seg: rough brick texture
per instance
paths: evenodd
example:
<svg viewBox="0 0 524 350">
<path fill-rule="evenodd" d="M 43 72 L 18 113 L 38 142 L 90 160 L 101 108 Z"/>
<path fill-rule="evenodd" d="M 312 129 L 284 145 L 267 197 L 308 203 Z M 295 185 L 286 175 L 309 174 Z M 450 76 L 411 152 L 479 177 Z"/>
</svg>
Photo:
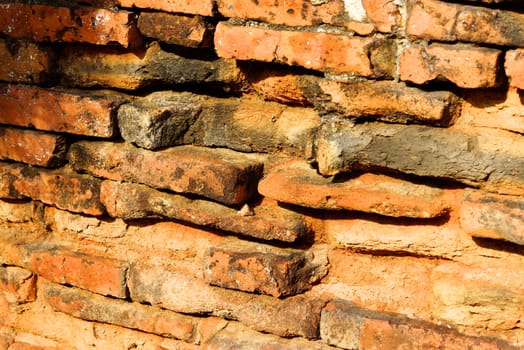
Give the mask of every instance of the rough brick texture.
<svg viewBox="0 0 524 350">
<path fill-rule="evenodd" d="M 3 63 L 0 69 L 0 80 L 9 82 L 30 83 L 40 84 L 45 83 L 50 79 L 54 65 L 54 56 L 52 51 L 30 42 L 19 42 L 0 39 L 0 59 Z"/>
</svg>

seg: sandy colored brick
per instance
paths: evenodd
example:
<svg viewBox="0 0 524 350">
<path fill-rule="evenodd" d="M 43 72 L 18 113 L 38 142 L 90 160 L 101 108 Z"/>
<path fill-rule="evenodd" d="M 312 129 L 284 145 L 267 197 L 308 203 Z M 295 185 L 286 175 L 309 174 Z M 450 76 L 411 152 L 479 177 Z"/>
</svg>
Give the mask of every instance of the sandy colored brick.
<svg viewBox="0 0 524 350">
<path fill-rule="evenodd" d="M 151 13 L 145 12 L 140 14 L 138 21 L 138 27 L 140 31 L 144 36 L 156 39 L 165 43 L 195 48 L 202 47 L 209 47 L 212 42 L 212 37 L 214 26 L 201 16 L 191 16 L 175 15 L 164 13 Z"/>
<path fill-rule="evenodd" d="M 161 10 L 161 11 L 178 13 L 193 14 L 205 16 L 214 16 L 214 1 L 210 0 L 192 1 L 194 0 L 172 0 L 168 1 L 160 0 L 115 0 L 121 7 L 134 7 L 139 8 Z"/>
<path fill-rule="evenodd" d="M 23 201 L 10 201 L 0 200 L 0 221 L 17 223 L 30 222 L 35 214 L 35 205 L 33 202 Z"/>
<path fill-rule="evenodd" d="M 524 45 L 524 39 L 521 33 L 524 23 L 524 14 L 505 10 L 492 9 L 484 7 L 466 6 L 458 4 L 452 4 L 436 0 L 413 0 L 407 24 L 407 34 L 413 37 L 443 41 L 456 41 L 493 44 L 499 45 L 520 46 Z"/>
<path fill-rule="evenodd" d="M 280 297 L 298 294 L 310 289 L 312 285 L 320 280 L 327 272 L 327 258 L 324 259 L 324 265 L 320 262 L 323 258 L 317 257 L 312 253 L 307 251 L 284 249 L 280 249 L 260 244 L 255 244 L 239 241 L 230 241 L 210 248 L 205 258 L 204 265 L 204 276 L 206 281 L 212 285 L 249 292 L 260 293 Z"/>
<path fill-rule="evenodd" d="M 30 271 L 21 267 L 11 266 L 7 266 L 5 267 L 0 267 L 0 291 L 4 292 L 8 301 L 12 303 L 24 303 L 34 301 L 36 298 L 36 276 Z"/>
<path fill-rule="evenodd" d="M 62 284 L 67 284 L 88 290 L 99 294 L 112 296 L 118 298 L 126 298 L 127 294 L 126 281 L 126 276 L 128 268 L 127 264 L 113 259 L 78 253 L 59 247 L 49 247 L 47 250 L 36 246 L 30 252 L 30 260 L 29 264 L 31 271 L 51 282 Z"/>
<path fill-rule="evenodd" d="M 208 228 L 231 232 L 244 236 L 265 240 L 277 240 L 287 242 L 294 242 L 305 238 L 312 232 L 301 215 L 289 210 L 275 206 L 268 206 L 263 204 L 250 207 L 246 203 L 244 212 L 214 202 L 197 199 L 192 199 L 179 195 L 162 192 L 143 185 L 128 183 L 119 183 L 115 181 L 103 181 L 101 191 L 101 200 L 109 214 L 114 217 L 126 220 L 161 217 L 183 221 Z"/>
<path fill-rule="evenodd" d="M 432 44 L 428 46 L 411 46 L 404 48 L 400 56 L 400 62 L 399 71 L 401 80 L 408 81 L 418 84 L 424 84 L 434 80 L 445 81 L 449 81 L 462 88 L 481 88 L 496 87 L 499 83 L 499 59 L 502 51 L 495 49 L 455 45 Z"/>
<path fill-rule="evenodd" d="M 26 127 L 32 127 L 42 130 L 100 137 L 112 137 L 115 133 L 114 117 L 118 106 L 126 100 L 120 95 L 114 93 L 56 90 L 46 89 L 25 85 L 1 85 L 0 90 L 0 109 L 7 112 L 0 114 L 0 123 Z"/>
<path fill-rule="evenodd" d="M 46 302 L 56 310 L 84 320 L 107 323 L 168 337 L 190 342 L 194 339 L 196 324 L 198 319 L 153 307 L 105 297 L 76 288 L 72 288 L 51 284 L 45 284 L 44 291 Z"/>
<path fill-rule="evenodd" d="M 445 194 L 443 190 L 415 184 L 383 175 L 377 175 L 369 173 L 355 177 L 343 182 L 335 182 L 318 174 L 316 170 L 304 162 L 295 162 L 285 163 L 273 169 L 259 184 L 259 191 L 262 195 L 286 203 L 319 209 L 338 210 L 354 210 L 396 217 L 408 217 L 427 218 L 436 217 L 446 214 L 450 208 L 450 203 L 446 203 Z"/>
<path fill-rule="evenodd" d="M 2 64 L 0 67 L 0 80 L 8 82 L 29 83 L 40 84 L 48 82 L 53 74 L 54 62 L 54 55 L 52 50 L 40 46 L 34 43 L 21 41 L 11 41 L 0 38 L 0 60 Z"/>
<path fill-rule="evenodd" d="M 65 138 L 59 135 L 53 134 L 48 134 L 36 131 L 29 130 L 0 127 L 0 159 L 5 160 L 11 160 L 37 166 L 48 167 L 53 167 L 61 165 L 64 162 L 67 144 Z"/>
<path fill-rule="evenodd" d="M 221 21 L 217 26 L 215 37 L 215 48 L 219 56 L 227 58 L 235 58 L 241 60 L 254 60 L 302 66 L 306 68 L 338 74 L 350 74 L 367 77 L 388 76 L 392 73 L 392 67 L 379 65 L 382 56 L 389 56 L 392 52 L 392 43 L 380 39 L 349 36 L 318 32 L 293 31 L 279 30 L 253 26 L 241 26 Z"/>
<path fill-rule="evenodd" d="M 76 42 L 103 45 L 111 43 L 118 43 L 125 47 L 136 46 L 142 42 L 138 31 L 133 13 L 125 11 L 114 11 L 106 9 L 83 7 L 74 8 L 62 7 L 56 7 L 45 5 L 37 5 L 18 3 L 0 4 L 0 33 L 9 37 L 17 39 L 27 39 L 39 42 Z"/>
<path fill-rule="evenodd" d="M 131 181 L 145 184 L 160 189 L 167 189 L 180 193 L 186 193 L 195 194 L 227 204 L 242 204 L 256 193 L 256 188 L 262 169 L 262 163 L 252 156 L 223 149 L 212 149 L 189 146 L 179 146 L 156 152 L 140 149 L 124 143 L 120 144 L 105 142 L 79 142 L 70 147 L 70 160 L 72 165 L 76 170 L 87 171 L 97 176 L 118 181 Z"/>
<path fill-rule="evenodd" d="M 505 61 L 505 67 L 506 75 L 508 76 L 510 81 L 510 85 L 516 87 L 520 89 L 524 89 L 524 49 L 517 49 L 515 50 L 511 50 L 506 52 Z"/>
</svg>

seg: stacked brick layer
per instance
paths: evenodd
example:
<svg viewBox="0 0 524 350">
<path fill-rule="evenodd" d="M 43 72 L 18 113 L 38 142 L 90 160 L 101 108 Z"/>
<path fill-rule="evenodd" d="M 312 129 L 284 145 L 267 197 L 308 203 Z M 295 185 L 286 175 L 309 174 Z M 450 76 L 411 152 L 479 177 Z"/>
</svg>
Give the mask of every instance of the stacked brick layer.
<svg viewBox="0 0 524 350">
<path fill-rule="evenodd" d="M 524 347 L 524 17 L 517 0 L 442 1 L 438 0 L 275 1 L 205 0 L 116 0 L 68 2 L 0 1 L 0 241 L 0 349 L 397 349 L 516 349 Z"/>
</svg>

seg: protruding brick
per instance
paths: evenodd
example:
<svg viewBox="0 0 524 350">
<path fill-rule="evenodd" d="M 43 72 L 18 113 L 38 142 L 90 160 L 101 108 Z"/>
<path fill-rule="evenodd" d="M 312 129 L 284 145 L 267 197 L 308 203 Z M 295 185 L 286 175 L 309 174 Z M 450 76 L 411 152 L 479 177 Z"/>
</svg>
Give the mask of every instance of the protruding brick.
<svg viewBox="0 0 524 350">
<path fill-rule="evenodd" d="M 524 46 L 522 31 L 524 24 L 524 14 L 503 10 L 498 10 L 482 7 L 467 6 L 456 4 L 451 4 L 436 0 L 413 0 L 407 26 L 407 34 L 413 37 L 443 41 L 456 41 L 482 43 L 513 46 Z"/>
<path fill-rule="evenodd" d="M 26 127 L 33 127 L 37 129 L 56 132 L 62 132 L 89 136 L 104 137 L 113 137 L 115 130 L 114 120 L 117 107 L 124 102 L 123 96 L 113 93 L 88 92 L 53 90 L 21 85 L 5 85 L 0 87 L 0 110 L 4 111 L 0 116 L 0 123 Z"/>
<path fill-rule="evenodd" d="M 499 62 L 501 51 L 494 49 L 455 45 L 434 44 L 427 46 L 411 46 L 403 49 L 400 58 L 400 79 L 406 81 L 410 81 L 416 84 L 423 84 L 435 80 L 440 80 L 449 81 L 463 88 L 481 88 L 494 87 L 499 84 L 498 78 L 500 69 Z"/>
<path fill-rule="evenodd" d="M 309 101 L 312 101 L 316 108 L 327 114 L 335 113 L 344 117 L 359 118 L 363 117 L 380 119 L 390 122 L 432 124 L 447 126 L 453 123 L 460 113 L 460 99 L 450 91 L 425 91 L 407 86 L 403 84 L 390 81 L 361 81 L 343 82 L 309 79 L 310 83 L 303 83 L 305 93 Z"/>
<path fill-rule="evenodd" d="M 54 167 L 59 165 L 65 160 L 66 148 L 66 141 L 64 137 L 54 134 L 48 134 L 36 131 L 10 128 L 0 127 L 0 159 L 5 160 L 11 160 L 37 166 L 48 167 Z"/>
<path fill-rule="evenodd" d="M 181 196 L 158 191 L 143 185 L 127 183 L 121 183 L 110 181 L 103 181 L 101 192 L 101 198 L 110 216 L 126 219 L 138 219 L 156 217 L 162 217 L 175 219 L 211 228 L 235 233 L 245 236 L 266 240 L 278 240 L 288 242 L 294 242 L 308 235 L 310 231 L 300 215 L 280 207 L 269 207 L 261 205 L 251 208 L 252 212 L 244 215 L 239 211 L 213 202 L 195 199 L 191 199 Z"/>
<path fill-rule="evenodd" d="M 214 16 L 214 0 L 202 0 L 198 1 L 188 0 L 173 0 L 169 1 L 159 0 L 114 0 L 117 2 L 123 7 L 131 7 L 161 10 L 167 12 L 194 14 L 206 16 Z"/>
<path fill-rule="evenodd" d="M 506 52 L 505 61 L 505 66 L 506 74 L 509 78 L 510 82 L 510 85 L 516 87 L 520 89 L 524 89 L 524 49 L 518 49 Z"/>
<path fill-rule="evenodd" d="M 249 292 L 261 293 L 279 297 L 294 295 L 310 289 L 313 283 L 318 282 L 327 272 L 327 259 L 324 260 L 324 265 L 314 262 L 315 257 L 312 253 L 300 250 L 280 249 L 264 245 L 238 241 L 232 241 L 210 248 L 204 262 L 204 272 L 205 280 L 212 285 Z"/>
<path fill-rule="evenodd" d="M 128 268 L 127 264 L 113 259 L 78 253 L 58 247 L 51 247 L 45 250 L 40 247 L 35 246 L 33 251 L 30 251 L 30 269 L 40 276 L 52 282 L 62 284 L 68 284 L 100 294 L 123 298 L 127 298 L 126 277 Z"/>
<path fill-rule="evenodd" d="M 521 169 L 524 165 L 524 159 L 520 148 L 524 147 L 523 140 L 513 133 L 498 131 L 491 133 L 485 130 L 481 133 L 469 133 L 458 130 L 411 125 L 407 126 L 379 123 L 353 124 L 344 120 L 331 120 L 325 122 L 319 129 L 316 141 L 316 157 L 321 175 L 331 175 L 356 169 L 389 169 L 415 175 L 450 179 L 467 184 L 479 185 L 490 192 L 497 191 L 503 194 L 523 195 L 524 191 L 524 174 Z"/>
<path fill-rule="evenodd" d="M 472 348 L 485 350 L 496 349 L 516 349 L 510 345 L 495 339 L 465 336 L 451 328 L 441 327 L 425 322 L 406 318 L 399 315 L 384 314 L 357 308 L 350 303 L 336 298 L 328 304 L 322 312 L 321 324 L 320 328 L 322 339 L 331 345 L 345 349 L 392 349 L 407 348 L 420 349 L 424 348 L 445 349 L 459 348 L 463 349 Z"/>
<path fill-rule="evenodd" d="M 522 321 L 522 306 L 524 302 L 524 272 L 522 268 L 522 261 L 511 261 L 507 259 L 504 261 L 486 261 L 472 265 L 466 265 L 458 263 L 451 263 L 443 264 L 434 270 L 432 276 L 434 303 L 433 315 L 437 318 L 456 325 L 474 327 L 480 329 L 486 329 L 496 334 L 513 330 L 520 331 L 521 340 L 524 333 L 520 325 Z"/>
<path fill-rule="evenodd" d="M 164 13 L 151 13 L 145 12 L 140 14 L 138 22 L 138 28 L 144 36 L 150 37 L 169 44 L 179 45 L 187 47 L 209 47 L 212 42 L 212 36 L 214 27 L 202 17 L 198 16 L 189 16 L 175 15 Z"/>
<path fill-rule="evenodd" d="M 420 185 L 382 175 L 377 175 L 369 173 L 352 178 L 344 182 L 335 182 L 318 174 L 316 170 L 304 162 L 293 162 L 284 164 L 272 170 L 259 184 L 259 192 L 263 195 L 281 202 L 320 209 L 342 210 L 341 209 L 367 212 L 396 217 L 408 217 L 427 218 L 436 217 L 446 214 L 450 208 L 450 203 L 446 203 L 444 191 L 424 185 Z"/>
<path fill-rule="evenodd" d="M 320 312 L 326 301 L 302 296 L 293 296 L 282 299 L 278 299 L 271 296 L 250 294 L 233 290 L 210 286 L 203 281 L 201 275 L 197 277 L 159 267 L 154 268 L 137 266 L 132 266 L 129 275 L 129 285 L 131 300 L 139 302 L 145 302 L 178 312 L 185 313 L 209 314 L 230 319 L 234 319 L 256 330 L 285 337 L 301 336 L 308 338 L 318 338 L 318 330 L 320 319 Z"/>
<path fill-rule="evenodd" d="M 139 330 L 167 337 L 189 341 L 194 340 L 196 319 L 155 307 L 132 303 L 116 299 L 112 299 L 75 288 L 71 288 L 46 283 L 44 291 L 45 300 L 56 310 L 84 320 L 106 323 Z"/>
<path fill-rule="evenodd" d="M 57 42 L 77 42 L 104 45 L 112 43 L 118 43 L 124 47 L 137 46 L 141 41 L 133 13 L 124 11 L 114 11 L 106 9 L 85 7 L 70 8 L 66 7 L 56 7 L 45 5 L 37 5 L 18 3 L 0 4 L 0 33 L 7 36 L 18 39 L 28 39 L 40 42 L 46 41 Z"/>
<path fill-rule="evenodd" d="M 275 62 L 302 66 L 306 68 L 337 74 L 348 74 L 369 77 L 391 77 L 393 73 L 392 57 L 394 50 L 394 44 L 386 39 L 357 37 L 319 32 L 308 32 L 279 30 L 253 26 L 241 26 L 221 21 L 217 26 L 215 37 L 215 48 L 219 56 L 241 60 L 255 60 L 267 62 Z"/>
<path fill-rule="evenodd" d="M 117 181 L 129 181 L 141 183 L 161 189 L 167 189 L 181 193 L 190 193 L 213 199 L 226 204 L 242 204 L 256 193 L 256 187 L 262 170 L 263 164 L 254 157 L 223 149 L 212 149 L 189 146 L 180 146 L 156 152 L 136 148 L 128 144 L 121 144 L 105 142 L 79 142 L 70 147 L 70 161 L 76 170 L 88 171 L 94 175 Z"/>
<path fill-rule="evenodd" d="M 3 65 L 0 65 L 0 80 L 8 82 L 29 83 L 40 84 L 48 82 L 54 66 L 54 56 L 51 50 L 43 48 L 34 43 L 19 41 L 11 41 L 0 39 L 0 61 Z"/>
<path fill-rule="evenodd" d="M 14 303 L 22 303 L 34 301 L 36 298 L 36 276 L 31 271 L 15 266 L 8 266 L 6 267 L 0 267 L 0 291 L 6 292 L 6 297 L 9 302 Z"/>
<path fill-rule="evenodd" d="M 467 190 L 465 192 L 460 214 L 462 228 L 468 233 L 475 237 L 480 237 L 497 239 L 501 239 L 518 244 L 524 245 L 524 198 L 516 196 L 505 196 L 485 193 L 481 191 Z"/>
<path fill-rule="evenodd" d="M 185 58 L 169 52 L 163 51 L 158 43 L 153 43 L 146 49 L 139 49 L 131 51 L 105 47 L 98 48 L 88 47 L 70 47 L 65 49 L 58 64 L 61 72 L 62 84 L 70 86 L 116 88 L 128 90 L 174 84 L 194 84 L 202 86 L 213 84 L 213 88 L 239 91 L 244 89 L 245 80 L 235 60 L 225 59 L 219 59 L 212 61 Z"/>
<path fill-rule="evenodd" d="M 31 198 L 59 208 L 89 215 L 102 215 L 105 210 L 99 199 L 100 188 L 100 180 L 94 178 L 90 176 L 78 174 L 66 169 L 53 171 L 35 168 L 18 164 L 14 164 L 0 163 L 0 177 L 5 181 L 0 187 L 0 197 L 14 199 Z"/>
</svg>

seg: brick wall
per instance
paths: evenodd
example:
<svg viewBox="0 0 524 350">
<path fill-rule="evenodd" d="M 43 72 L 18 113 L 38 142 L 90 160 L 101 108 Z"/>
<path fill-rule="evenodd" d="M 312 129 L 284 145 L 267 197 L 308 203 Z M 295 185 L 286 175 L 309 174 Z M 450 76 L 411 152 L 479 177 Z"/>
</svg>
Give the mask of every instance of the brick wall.
<svg viewBox="0 0 524 350">
<path fill-rule="evenodd" d="M 515 349 L 524 347 L 524 14 L 520 1 L 504 0 L 285 0 L 173 0 L 1 1 L 0 15 L 0 349 L 442 349 Z"/>
</svg>

